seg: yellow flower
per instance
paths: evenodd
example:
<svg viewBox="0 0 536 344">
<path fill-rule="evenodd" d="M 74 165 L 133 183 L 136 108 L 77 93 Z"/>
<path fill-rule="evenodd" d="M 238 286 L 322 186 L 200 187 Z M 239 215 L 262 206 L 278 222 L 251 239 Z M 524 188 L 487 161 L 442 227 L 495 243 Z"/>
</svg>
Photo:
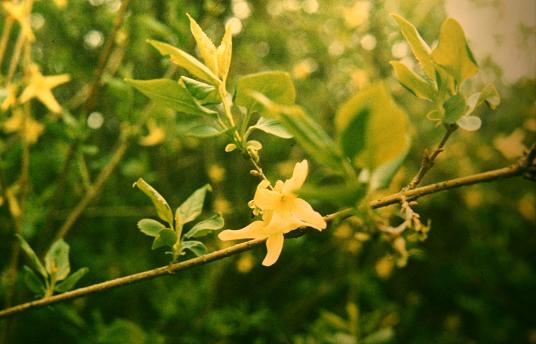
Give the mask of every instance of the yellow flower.
<svg viewBox="0 0 536 344">
<path fill-rule="evenodd" d="M 55 98 L 51 90 L 56 87 L 69 81 L 71 77 L 67 74 L 51 76 L 43 76 L 39 70 L 38 65 L 32 65 L 30 79 L 28 86 L 25 88 L 20 97 L 20 102 L 24 103 L 33 98 L 37 98 L 51 111 L 55 113 L 61 112 L 61 107 Z"/>
<path fill-rule="evenodd" d="M 20 108 L 15 108 L 12 113 L 12 116 L 6 120 L 3 124 L 3 131 L 7 133 L 11 133 L 18 132 L 25 142 L 26 141 L 30 146 L 36 143 L 43 132 L 45 128 L 42 124 L 33 119 L 30 115 L 26 115 Z"/>
<path fill-rule="evenodd" d="M 16 92 L 17 94 L 17 87 L 13 85 L 8 85 L 6 87 L 6 91 L 7 95 L 6 97 L 1 104 L 0 107 L 1 110 L 6 111 L 12 106 L 16 104 L 17 97 Z"/>
<path fill-rule="evenodd" d="M 292 177 L 284 182 L 278 179 L 273 189 L 268 181 L 264 180 L 258 185 L 252 204 L 262 212 L 262 220 L 255 221 L 244 228 L 239 230 L 226 230 L 221 232 L 218 237 L 222 240 L 261 239 L 266 239 L 267 254 L 262 263 L 265 266 L 270 266 L 276 262 L 283 248 L 284 234 L 301 227 L 310 227 L 321 230 L 326 228 L 326 223 L 322 216 L 317 212 L 304 200 L 296 196 L 295 192 L 301 188 L 308 174 L 308 162 L 305 160 L 295 165 Z"/>
<path fill-rule="evenodd" d="M 19 22 L 21 27 L 21 31 L 28 41 L 33 42 L 35 39 L 34 35 L 31 29 L 30 21 L 29 17 L 31 9 L 31 4 L 27 1 L 22 1 L 17 4 L 10 2 L 4 1 L 2 4 L 5 10 L 11 18 Z"/>
</svg>

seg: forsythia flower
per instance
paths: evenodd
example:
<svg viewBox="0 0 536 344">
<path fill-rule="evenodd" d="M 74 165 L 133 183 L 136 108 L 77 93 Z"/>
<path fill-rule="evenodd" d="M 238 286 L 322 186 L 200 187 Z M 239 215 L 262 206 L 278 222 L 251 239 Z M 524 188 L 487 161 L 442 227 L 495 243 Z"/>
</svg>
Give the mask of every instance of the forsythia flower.
<svg viewBox="0 0 536 344">
<path fill-rule="evenodd" d="M 255 221 L 241 230 L 224 230 L 217 236 L 222 240 L 257 239 L 266 238 L 267 255 L 261 264 L 268 267 L 276 262 L 283 248 L 284 234 L 301 227 L 310 227 L 321 230 L 326 228 L 326 223 L 322 216 L 317 212 L 304 200 L 296 196 L 295 192 L 301 188 L 308 174 L 308 162 L 305 160 L 295 165 L 292 177 L 284 182 L 278 179 L 272 190 L 268 181 L 264 180 L 258 185 L 252 204 L 262 212 L 262 220 Z"/>
<path fill-rule="evenodd" d="M 32 65 L 31 68 L 30 80 L 27 86 L 22 93 L 19 99 L 22 104 L 33 98 L 37 98 L 42 103 L 51 111 L 55 113 L 61 112 L 61 107 L 55 98 L 51 90 L 56 87 L 69 81 L 71 77 L 67 74 L 48 76 L 43 76 L 40 71 L 38 65 Z"/>
</svg>

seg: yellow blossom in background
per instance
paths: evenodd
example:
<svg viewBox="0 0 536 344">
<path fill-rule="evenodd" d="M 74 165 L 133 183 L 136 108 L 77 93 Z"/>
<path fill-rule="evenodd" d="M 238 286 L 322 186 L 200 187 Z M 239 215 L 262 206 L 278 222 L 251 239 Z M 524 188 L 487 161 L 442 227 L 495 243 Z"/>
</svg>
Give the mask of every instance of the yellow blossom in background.
<svg viewBox="0 0 536 344">
<path fill-rule="evenodd" d="M 55 113 L 61 112 L 61 107 L 55 98 L 51 90 L 56 87 L 69 81 L 71 77 L 67 74 L 51 76 L 43 76 L 40 71 L 38 65 L 32 65 L 30 73 L 31 73 L 29 82 L 27 86 L 24 90 L 19 99 L 22 104 L 34 98 L 36 98 L 42 103 L 51 111 Z"/>
<path fill-rule="evenodd" d="M 7 133 L 12 133 L 17 132 L 20 134 L 24 141 L 31 145 L 37 143 L 39 136 L 44 132 L 44 126 L 40 123 L 36 121 L 30 116 L 26 116 L 24 112 L 20 109 L 15 109 L 10 117 L 4 122 L 3 127 L 3 131 Z"/>
<path fill-rule="evenodd" d="M 148 131 L 149 131 L 147 135 L 140 138 L 138 142 L 140 145 L 145 146 L 153 146 L 162 143 L 165 139 L 166 135 L 163 129 L 157 126 L 154 120 L 150 120 L 147 125 Z"/>
<path fill-rule="evenodd" d="M 17 4 L 13 2 L 5 1 L 2 4 L 4 9 L 10 17 L 17 21 L 21 27 L 21 31 L 22 33 L 28 41 L 32 42 L 36 39 L 32 31 L 30 23 L 30 18 L 31 4 L 26 1 L 22 1 Z"/>
<path fill-rule="evenodd" d="M 301 227 L 310 227 L 321 230 L 326 228 L 326 223 L 322 216 L 317 212 L 304 200 L 296 196 L 296 192 L 301 188 L 308 174 L 308 164 L 306 160 L 296 164 L 291 178 L 285 181 L 278 180 L 273 188 L 268 181 L 264 180 L 258 185 L 252 204 L 262 212 L 262 220 L 255 221 L 241 230 L 226 230 L 221 232 L 218 237 L 222 240 L 261 239 L 266 238 L 267 253 L 262 263 L 265 266 L 273 265 L 277 260 L 283 248 L 284 234 Z"/>
<path fill-rule="evenodd" d="M 506 136 L 502 135 L 494 139 L 493 144 L 496 149 L 507 159 L 513 159 L 522 156 L 525 149 L 523 142 L 525 135 L 524 131 L 521 129 L 515 129 L 510 135 Z"/>
<path fill-rule="evenodd" d="M 16 95 L 17 91 L 17 87 L 13 85 L 8 85 L 6 88 L 7 95 L 6 97 L 0 106 L 0 110 L 6 111 L 15 104 L 16 104 L 17 97 Z"/>
<path fill-rule="evenodd" d="M 355 28 L 366 23 L 369 18 L 369 14 L 371 7 L 371 3 L 368 1 L 356 1 L 353 5 L 348 8 L 344 8 L 343 12 L 343 16 L 348 27 Z"/>
<path fill-rule="evenodd" d="M 66 7 L 68 2 L 66 1 L 68 0 L 54 0 L 54 2 L 57 7 L 62 9 Z"/>
</svg>

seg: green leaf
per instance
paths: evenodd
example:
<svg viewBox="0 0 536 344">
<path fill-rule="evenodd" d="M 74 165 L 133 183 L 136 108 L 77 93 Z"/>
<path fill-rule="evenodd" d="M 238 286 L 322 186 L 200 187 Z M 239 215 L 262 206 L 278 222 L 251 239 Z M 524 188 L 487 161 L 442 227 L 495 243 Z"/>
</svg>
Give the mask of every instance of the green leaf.
<svg viewBox="0 0 536 344">
<path fill-rule="evenodd" d="M 443 105 L 445 113 L 444 122 L 448 124 L 453 124 L 457 122 L 465 113 L 467 107 L 465 99 L 462 95 L 458 94 L 448 98 Z"/>
<path fill-rule="evenodd" d="M 365 105 L 361 108 L 357 114 L 352 117 L 346 125 L 346 129 L 339 134 L 339 143 L 344 154 L 351 160 L 365 148 L 366 144 L 366 135 L 364 135 L 367 129 L 372 109 Z"/>
<path fill-rule="evenodd" d="M 184 86 L 193 97 L 197 99 L 200 103 L 205 104 L 211 104 L 220 103 L 221 101 L 219 98 L 217 90 L 214 86 L 200 81 L 183 76 L 179 77 L 179 84 Z"/>
<path fill-rule="evenodd" d="M 283 106 L 275 103 L 262 94 L 253 92 L 252 96 L 267 109 L 266 115 L 276 119 L 293 135 L 296 140 L 307 153 L 320 164 L 330 168 L 334 171 L 339 173 L 343 171 L 342 163 L 342 159 L 337 147 L 331 138 L 318 123 L 313 120 L 300 106 Z"/>
<path fill-rule="evenodd" d="M 397 22 L 403 35 L 408 43 L 415 57 L 416 58 L 425 74 L 432 80 L 435 80 L 436 75 L 434 65 L 430 54 L 431 50 L 427 44 L 422 38 L 413 24 L 412 24 L 404 18 L 396 14 L 392 14 L 392 16 Z"/>
<path fill-rule="evenodd" d="M 169 205 L 165 199 L 150 185 L 146 181 L 140 178 L 132 186 L 138 188 L 148 196 L 151 200 L 155 208 L 160 219 L 166 221 L 173 228 L 173 214 L 171 209 Z"/>
<path fill-rule="evenodd" d="M 192 241 L 183 241 L 181 247 L 181 255 L 185 254 L 186 252 L 184 251 L 189 250 L 197 256 L 200 256 L 204 255 L 207 250 L 206 246 L 203 243 L 199 241 L 190 240 Z"/>
<path fill-rule="evenodd" d="M 227 128 L 229 129 L 222 128 L 218 121 L 212 118 L 188 115 L 182 115 L 177 118 L 176 123 L 178 131 L 180 135 L 192 136 L 202 138 L 214 137 L 228 132 L 233 128 Z"/>
<path fill-rule="evenodd" d="M 46 279 L 48 278 L 48 274 L 45 268 L 33 250 L 21 235 L 17 234 L 16 235 L 17 239 L 18 238 L 20 245 L 21 248 L 25 253 L 30 262 L 30 266 L 36 271 L 38 272 Z"/>
<path fill-rule="evenodd" d="M 362 339 L 362 344 L 386 344 L 392 341 L 395 335 L 395 332 L 392 327 L 386 327 L 377 331 L 367 335 L 367 336 Z"/>
<path fill-rule="evenodd" d="M 177 241 L 177 234 L 173 230 L 166 228 L 162 230 L 161 230 L 159 234 L 155 239 L 153 242 L 151 249 L 156 249 L 164 246 L 168 246 L 172 247 Z"/>
<path fill-rule="evenodd" d="M 471 114 L 478 106 L 485 102 L 494 111 L 500 103 L 500 96 L 498 92 L 493 84 L 487 84 L 481 91 L 473 94 L 467 98 L 467 109 L 465 113 L 466 116 Z"/>
<path fill-rule="evenodd" d="M 473 116 L 462 116 L 461 118 L 457 120 L 456 124 L 461 128 L 467 131 L 475 131 L 481 128 L 481 120 L 479 117 Z"/>
<path fill-rule="evenodd" d="M 448 18 L 442 23 L 439 40 L 439 43 L 432 53 L 432 57 L 435 62 L 446 70 L 449 74 L 453 76 L 458 85 L 465 80 L 474 75 L 478 72 L 478 67 L 470 49 L 467 44 L 463 30 L 459 23 L 452 18 Z"/>
<path fill-rule="evenodd" d="M 402 63 L 397 61 L 391 61 L 390 63 L 394 70 L 396 76 L 399 82 L 412 93 L 419 98 L 427 100 L 433 101 L 436 96 L 436 92 L 433 86 L 427 81 L 422 78 Z"/>
<path fill-rule="evenodd" d="M 222 82 L 218 78 L 212 71 L 193 56 L 180 49 L 166 43 L 153 40 L 147 41 L 152 45 L 163 55 L 169 55 L 173 63 L 174 63 L 185 69 L 193 75 L 213 85 L 217 86 Z"/>
<path fill-rule="evenodd" d="M 199 222 L 187 232 L 184 236 L 186 239 L 203 237 L 215 230 L 221 229 L 224 225 L 224 219 L 219 215 L 215 215 L 207 219 Z"/>
<path fill-rule="evenodd" d="M 44 257 L 46 269 L 51 277 L 53 275 L 56 281 L 60 281 L 66 278 L 70 272 L 69 253 L 69 246 L 64 240 L 60 239 L 54 242 Z"/>
<path fill-rule="evenodd" d="M 178 227 L 179 227 L 196 219 L 200 215 L 202 211 L 205 198 L 207 191 L 213 191 L 210 185 L 206 184 L 206 185 L 200 188 L 195 191 L 176 209 L 175 218 Z"/>
<path fill-rule="evenodd" d="M 493 84 L 487 84 L 481 92 L 480 91 L 479 104 L 485 101 L 487 105 L 493 110 L 495 110 L 499 105 L 501 101 L 500 96 L 497 90 Z"/>
<path fill-rule="evenodd" d="M 193 36 L 195 40 L 200 54 L 207 67 L 215 74 L 218 75 L 217 51 L 215 46 L 211 39 L 208 37 L 195 20 L 188 14 L 186 14 L 189 19 L 190 23 L 190 29 Z"/>
<path fill-rule="evenodd" d="M 44 295 L 46 291 L 46 287 L 44 284 L 43 280 L 38 277 L 32 270 L 31 268 L 25 265 L 23 266 L 24 274 L 24 281 L 27 287 L 39 297 Z"/>
<path fill-rule="evenodd" d="M 287 131 L 276 119 L 260 117 L 256 124 L 249 128 L 254 129 L 260 130 L 271 135 L 286 139 L 289 139 L 293 137 L 292 134 Z"/>
<path fill-rule="evenodd" d="M 357 168 L 365 168 L 370 174 L 370 188 L 374 189 L 386 186 L 407 154 L 410 144 L 409 133 L 410 129 L 407 115 L 393 100 L 384 83 L 378 83 L 363 90 L 343 104 L 336 115 L 335 123 L 341 147 L 346 155 Z"/>
<path fill-rule="evenodd" d="M 71 290 L 76 284 L 89 270 L 87 267 L 84 267 L 79 269 L 69 276 L 63 281 L 55 286 L 54 291 L 58 293 L 62 293 Z"/>
<path fill-rule="evenodd" d="M 126 81 L 148 97 L 157 103 L 168 107 L 179 112 L 188 114 L 210 116 L 217 113 L 199 104 L 197 100 L 192 96 L 185 86 L 180 84 L 175 81 L 169 79 L 135 80 L 127 79 Z"/>
<path fill-rule="evenodd" d="M 228 22 L 225 28 L 225 32 L 219 45 L 217 49 L 217 57 L 219 76 L 225 81 L 227 78 L 231 62 L 232 56 L 232 26 Z"/>
<path fill-rule="evenodd" d="M 140 231 L 146 235 L 153 237 L 157 237 L 160 231 L 166 228 L 163 224 L 153 219 L 150 219 L 146 218 L 141 220 L 137 223 L 138 229 L 139 227 Z"/>
<path fill-rule="evenodd" d="M 279 71 L 268 71 L 247 75 L 242 77 L 238 80 L 236 88 L 235 100 L 234 101 L 236 105 L 243 106 L 247 109 L 248 113 L 260 111 L 263 106 L 252 94 L 257 92 L 262 94 L 271 101 L 277 104 L 284 105 L 293 105 L 296 97 L 296 91 L 292 79 L 288 73 Z"/>
</svg>

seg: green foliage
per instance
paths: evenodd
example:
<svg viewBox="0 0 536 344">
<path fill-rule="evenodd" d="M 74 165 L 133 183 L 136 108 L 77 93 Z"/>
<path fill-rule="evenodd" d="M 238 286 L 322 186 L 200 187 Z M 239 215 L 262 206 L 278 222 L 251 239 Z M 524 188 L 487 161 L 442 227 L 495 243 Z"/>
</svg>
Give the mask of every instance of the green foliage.
<svg viewBox="0 0 536 344">
<path fill-rule="evenodd" d="M 44 258 L 45 262 L 46 269 L 49 275 L 57 281 L 60 281 L 64 279 L 68 276 L 70 272 L 69 253 L 69 246 L 61 239 L 53 243 Z"/>
<path fill-rule="evenodd" d="M 181 227 L 185 224 L 190 222 L 196 219 L 200 215 L 202 211 L 205 198 L 207 191 L 212 191 L 212 188 L 208 184 L 198 189 L 189 197 L 176 209 L 175 216 L 176 225 Z"/>
<path fill-rule="evenodd" d="M 370 175 L 370 189 L 375 189 L 387 186 L 408 152 L 410 146 L 409 129 L 409 121 L 407 115 L 392 99 L 385 86 L 380 83 L 363 90 L 343 104 L 336 115 L 336 126 L 339 138 L 339 144 L 346 156 L 356 167 L 365 169 Z"/>
<path fill-rule="evenodd" d="M 397 22 L 404 37 L 408 43 L 415 57 L 418 61 L 422 69 L 428 78 L 433 81 L 436 77 L 436 73 L 435 69 L 434 64 L 430 55 L 431 50 L 427 44 L 424 40 L 420 35 L 415 27 L 408 21 L 400 15 L 393 14 L 392 16 Z"/>
<path fill-rule="evenodd" d="M 288 73 L 279 71 L 268 71 L 247 75 L 238 79 L 236 88 L 235 99 L 235 104 L 246 108 L 248 113 L 259 112 L 264 105 L 256 99 L 255 94 L 259 93 L 263 95 L 271 101 L 278 104 L 285 105 L 293 105 L 296 98 L 296 93 L 293 81 Z"/>
<path fill-rule="evenodd" d="M 176 209 L 174 219 L 167 220 L 167 218 L 160 216 L 160 212 L 168 215 L 167 210 L 172 211 L 167 202 L 155 189 L 141 178 L 134 184 L 141 190 L 152 200 L 155 207 L 160 218 L 168 223 L 169 228 L 156 220 L 148 218 L 138 221 L 137 225 L 139 230 L 144 234 L 154 238 L 151 248 L 152 250 L 164 247 L 168 247 L 172 250 L 165 252 L 172 255 L 172 261 L 176 261 L 180 256 L 185 255 L 187 250 L 198 256 L 203 255 L 206 251 L 206 246 L 202 243 L 193 239 L 203 237 L 207 235 L 213 231 L 221 229 L 224 225 L 224 219 L 218 214 L 198 222 L 185 233 L 183 230 L 184 225 L 195 220 L 201 215 L 207 192 L 212 191 L 212 187 L 208 184 L 196 190 Z"/>
<path fill-rule="evenodd" d="M 159 104 L 166 106 L 178 112 L 188 114 L 204 116 L 216 114 L 215 112 L 199 104 L 198 102 L 185 86 L 168 79 L 157 79 L 153 80 L 127 80 L 131 85 Z M 196 91 L 199 96 L 199 89 L 192 89 Z"/>
<path fill-rule="evenodd" d="M 481 92 L 477 92 L 468 97 L 461 92 L 461 84 L 466 80 L 474 76 L 478 71 L 478 66 L 468 45 L 462 28 L 458 22 L 451 18 L 446 19 L 441 26 L 438 46 L 431 52 L 429 47 L 412 24 L 401 16 L 393 15 L 404 37 L 410 46 L 413 53 L 425 74 L 425 79 L 400 62 L 396 61 L 390 61 L 397 79 L 403 86 L 419 98 L 431 101 L 435 104 L 436 108 L 430 111 L 427 117 L 432 120 L 439 121 L 449 125 L 456 124 L 461 128 L 468 131 L 474 131 L 480 129 L 481 119 L 470 114 L 484 101 L 494 109 L 500 104 L 499 95 L 494 86 L 486 85 Z M 486 99 L 490 99 L 489 103 Z"/>
<path fill-rule="evenodd" d="M 478 67 L 471 51 L 467 44 L 463 30 L 459 23 L 451 18 L 449 18 L 442 23 L 439 39 L 439 43 L 432 53 L 432 57 L 435 63 L 445 69 L 449 74 L 453 76 L 458 85 L 465 80 L 475 75 L 478 71 Z"/>
<path fill-rule="evenodd" d="M 161 220 L 166 221 L 173 229 L 173 215 L 170 207 L 165 198 L 158 193 L 155 189 L 144 180 L 140 177 L 132 186 L 138 188 L 149 197 L 153 204 L 158 215 Z"/>
<path fill-rule="evenodd" d="M 44 260 L 44 265 L 39 259 L 34 251 L 22 236 L 17 235 L 21 248 L 30 262 L 31 267 L 24 265 L 24 281 L 27 287 L 38 297 L 45 297 L 53 295 L 55 293 L 63 293 L 73 289 L 77 283 L 89 270 L 87 267 L 81 268 L 70 275 L 69 245 L 61 239 L 54 242 L 46 253 Z M 38 272 L 42 276 L 38 276 L 34 271 Z"/>
<path fill-rule="evenodd" d="M 155 47 L 162 55 L 169 56 L 172 62 L 185 69 L 193 75 L 217 87 L 221 82 L 215 74 L 207 67 L 194 57 L 184 51 L 166 43 L 152 40 L 148 42 Z"/>
</svg>

